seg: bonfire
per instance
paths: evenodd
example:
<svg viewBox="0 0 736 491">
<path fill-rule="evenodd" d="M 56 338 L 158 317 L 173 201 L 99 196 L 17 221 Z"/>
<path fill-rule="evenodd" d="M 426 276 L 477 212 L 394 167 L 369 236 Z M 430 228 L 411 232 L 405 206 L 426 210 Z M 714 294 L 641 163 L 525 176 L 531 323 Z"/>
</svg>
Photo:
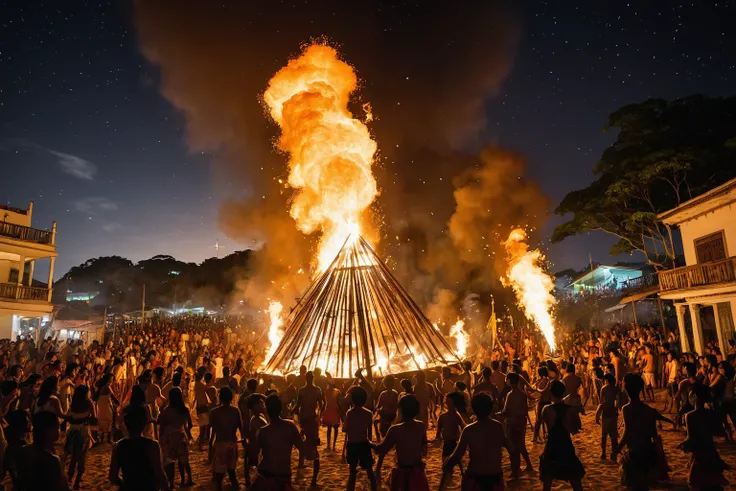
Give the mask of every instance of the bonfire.
<svg viewBox="0 0 736 491">
<path fill-rule="evenodd" d="M 328 268 L 314 280 L 285 322 L 283 338 L 265 366 L 265 373 L 292 373 L 304 364 L 309 370 L 318 367 L 337 378 L 351 378 L 359 368 L 365 368 L 369 374 L 382 376 L 459 363 L 460 359 L 441 334 L 431 323 L 366 241 L 360 236 L 350 235 Z"/>
</svg>

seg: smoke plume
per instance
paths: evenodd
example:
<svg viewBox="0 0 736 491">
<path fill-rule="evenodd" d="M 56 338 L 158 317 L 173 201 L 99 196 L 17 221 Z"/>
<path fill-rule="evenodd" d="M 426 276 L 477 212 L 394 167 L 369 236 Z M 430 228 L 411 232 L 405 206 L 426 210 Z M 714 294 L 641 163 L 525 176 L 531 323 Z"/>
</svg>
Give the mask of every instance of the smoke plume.
<svg viewBox="0 0 736 491">
<path fill-rule="evenodd" d="M 217 3 L 183 0 L 174 6 L 165 0 L 136 0 L 134 18 L 142 53 L 157 70 L 162 94 L 183 115 L 189 149 L 210 153 L 218 175 L 233 183 L 220 215 L 220 226 L 232 238 L 260 246 L 258 269 L 245 286 L 246 298 L 257 299 L 265 309 L 264 295 L 290 306 L 309 276 L 297 271 L 309 264 L 317 241 L 300 233 L 288 213 L 293 190 L 284 187 L 288 176 L 287 157 L 273 151 L 279 128 L 267 119 L 261 98 L 271 77 L 297 53 L 301 44 L 325 36 L 357 71 L 361 87 L 352 112 L 358 115 L 362 102 L 370 101 L 375 119 L 368 127 L 378 143 L 380 157 L 375 172 L 381 194 L 376 207 L 383 219 L 380 255 L 387 257 L 402 281 L 422 305 L 449 302 L 442 290 L 453 291 L 457 309 L 469 293 L 490 291 L 498 285 L 494 261 L 500 239 L 514 224 L 538 225 L 547 203 L 535 187 L 523 180 L 523 160 L 511 154 L 491 148 L 473 157 L 486 127 L 486 102 L 497 94 L 510 71 L 519 34 L 518 19 L 503 1 L 475 0 L 464 2 L 347 2 L 339 0 L 316 2 L 248 2 L 227 0 Z"/>
</svg>

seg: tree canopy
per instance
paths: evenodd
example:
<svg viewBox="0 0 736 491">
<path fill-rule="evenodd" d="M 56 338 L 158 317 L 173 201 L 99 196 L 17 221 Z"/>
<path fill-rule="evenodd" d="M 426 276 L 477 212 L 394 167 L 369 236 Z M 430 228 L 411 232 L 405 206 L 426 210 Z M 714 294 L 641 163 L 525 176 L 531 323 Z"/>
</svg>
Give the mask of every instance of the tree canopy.
<svg viewBox="0 0 736 491">
<path fill-rule="evenodd" d="M 199 264 L 182 262 L 169 255 L 158 255 L 135 263 L 119 256 L 93 258 L 71 269 L 54 284 L 55 302 L 64 302 L 66 291 L 81 292 L 98 292 L 90 304 L 100 306 L 108 306 L 123 312 L 141 309 L 142 287 L 146 285 L 146 302 L 149 307 L 202 306 L 213 308 L 224 305 L 234 290 L 236 281 L 250 277 L 252 250 L 236 252 L 220 259 L 210 258 Z"/>
<path fill-rule="evenodd" d="M 620 108 L 609 116 L 605 131 L 618 130 L 617 140 L 606 149 L 594 167 L 595 180 L 585 188 L 568 193 L 554 211 L 559 215 L 571 215 L 570 219 L 556 227 L 552 236 L 552 242 L 559 242 L 568 237 L 591 231 L 603 231 L 619 238 L 610 251 L 611 255 L 640 251 L 654 267 L 672 266 L 676 255 L 671 229 L 657 220 L 657 214 L 672 208 L 736 176 L 736 98 L 711 98 L 697 95 L 671 101 L 652 99 Z"/>
</svg>

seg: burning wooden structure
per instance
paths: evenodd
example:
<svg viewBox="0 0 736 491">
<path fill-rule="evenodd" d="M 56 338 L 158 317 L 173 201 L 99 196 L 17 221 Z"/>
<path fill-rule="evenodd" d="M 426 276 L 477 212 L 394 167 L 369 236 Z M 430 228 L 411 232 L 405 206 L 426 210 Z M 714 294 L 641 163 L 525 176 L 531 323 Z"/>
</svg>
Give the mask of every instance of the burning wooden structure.
<svg viewBox="0 0 736 491">
<path fill-rule="evenodd" d="M 351 378 L 359 368 L 365 368 L 369 374 L 383 375 L 400 373 L 461 362 L 439 331 L 434 327 L 366 241 L 358 235 L 350 235 L 329 267 L 312 283 L 285 322 L 284 334 L 280 343 L 265 366 L 265 373 L 292 373 L 304 364 L 310 369 L 319 368 L 337 378 Z"/>
</svg>

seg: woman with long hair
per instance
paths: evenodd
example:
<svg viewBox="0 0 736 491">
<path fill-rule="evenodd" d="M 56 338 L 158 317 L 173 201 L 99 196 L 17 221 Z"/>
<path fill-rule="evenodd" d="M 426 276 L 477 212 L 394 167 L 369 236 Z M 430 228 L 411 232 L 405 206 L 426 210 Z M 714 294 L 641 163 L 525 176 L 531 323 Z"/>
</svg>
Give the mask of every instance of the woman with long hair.
<svg viewBox="0 0 736 491">
<path fill-rule="evenodd" d="M 75 388 L 71 401 L 68 417 L 69 427 L 64 448 L 65 454 L 70 457 L 67 477 L 70 483 L 76 472 L 76 477 L 73 488 L 77 491 L 80 487 L 85 468 L 87 452 L 90 446 L 91 438 L 90 425 L 96 417 L 95 408 L 89 397 L 89 388 L 85 385 L 80 385 Z"/>
<path fill-rule="evenodd" d="M 181 481 L 180 486 L 193 486 L 191 467 L 189 463 L 189 454 L 188 443 L 191 438 L 190 431 L 192 427 L 192 423 L 189 409 L 184 402 L 182 392 L 177 386 L 168 391 L 168 405 L 163 410 L 158 418 L 164 468 L 172 491 L 174 487 L 175 464 L 178 464 Z M 185 473 L 188 478 L 185 482 Z"/>
<path fill-rule="evenodd" d="M 55 413 L 58 418 L 64 418 L 65 416 L 61 403 L 56 394 L 58 387 L 58 378 L 55 376 L 50 376 L 44 380 L 40 388 L 33 414 L 44 411 Z"/>
<path fill-rule="evenodd" d="M 110 384 L 112 380 L 112 374 L 108 373 L 103 376 L 98 383 L 95 401 L 97 406 L 98 430 L 99 443 L 105 443 L 105 434 L 108 442 L 112 443 L 112 432 L 115 412 L 113 404 L 120 405 L 112 391 Z"/>
<path fill-rule="evenodd" d="M 145 391 L 143 387 L 139 385 L 134 385 L 131 390 L 130 398 L 128 404 L 122 409 L 123 418 L 132 410 L 140 407 L 145 411 L 146 417 L 146 421 L 143 430 L 143 436 L 147 438 L 153 438 L 153 427 L 154 421 L 151 414 L 150 408 L 145 401 Z M 126 437 L 130 436 L 126 427 L 123 425 L 125 429 L 124 432 Z"/>
</svg>

